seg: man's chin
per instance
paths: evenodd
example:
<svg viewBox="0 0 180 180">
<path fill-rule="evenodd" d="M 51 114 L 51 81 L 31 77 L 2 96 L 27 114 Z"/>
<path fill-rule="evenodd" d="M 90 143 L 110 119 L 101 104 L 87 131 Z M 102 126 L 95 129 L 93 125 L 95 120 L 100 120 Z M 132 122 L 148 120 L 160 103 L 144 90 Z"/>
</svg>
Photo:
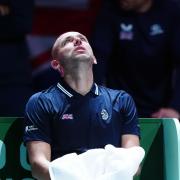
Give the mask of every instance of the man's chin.
<svg viewBox="0 0 180 180">
<path fill-rule="evenodd" d="M 91 59 L 89 55 L 85 54 L 81 53 L 83 54 L 78 54 L 76 55 L 76 59 L 82 60 L 83 61 L 90 60 Z"/>
</svg>

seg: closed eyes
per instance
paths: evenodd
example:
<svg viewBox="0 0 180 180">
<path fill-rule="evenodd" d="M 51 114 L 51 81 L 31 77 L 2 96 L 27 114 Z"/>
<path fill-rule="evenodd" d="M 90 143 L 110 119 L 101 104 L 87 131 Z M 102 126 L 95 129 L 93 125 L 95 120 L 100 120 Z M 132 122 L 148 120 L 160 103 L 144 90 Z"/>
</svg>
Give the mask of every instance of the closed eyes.
<svg viewBox="0 0 180 180">
<path fill-rule="evenodd" d="M 62 43 L 62 46 L 65 46 L 68 42 L 72 42 L 73 40 L 73 38 L 71 37 L 66 38 Z"/>
<path fill-rule="evenodd" d="M 61 45 L 64 46 L 68 43 L 71 42 L 75 41 L 74 40 L 74 37 L 68 36 L 70 37 L 68 37 L 63 41 L 62 41 Z M 82 41 L 88 42 L 87 41 L 87 40 L 84 36 L 81 35 L 77 37 Z"/>
</svg>

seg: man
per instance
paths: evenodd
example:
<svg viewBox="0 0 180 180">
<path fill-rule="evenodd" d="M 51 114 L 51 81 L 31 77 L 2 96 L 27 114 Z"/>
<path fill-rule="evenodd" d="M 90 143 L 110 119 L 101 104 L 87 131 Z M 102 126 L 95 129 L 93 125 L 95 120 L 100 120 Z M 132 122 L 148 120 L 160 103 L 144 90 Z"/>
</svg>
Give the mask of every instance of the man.
<svg viewBox="0 0 180 180">
<path fill-rule="evenodd" d="M 104 4 L 98 18 L 91 40 L 94 53 L 98 60 L 98 64 L 95 67 L 95 81 L 100 84 L 106 83 L 107 87 L 118 89 L 123 89 L 131 94 L 137 106 L 139 117 L 148 117 L 161 118 L 165 117 L 180 118 L 180 94 L 179 96 L 180 88 L 180 34 L 180 10 L 178 4 L 172 0 L 111 0 L 113 1 L 105 0 Z"/>
<path fill-rule="evenodd" d="M 84 152 L 89 149 L 98 148 L 102 148 L 107 144 L 111 144 L 117 147 L 120 146 L 126 148 L 139 145 L 139 129 L 135 105 L 131 97 L 126 92 L 113 90 L 98 86 L 93 81 L 93 74 L 92 70 L 93 64 L 96 64 L 96 59 L 86 37 L 78 32 L 67 32 L 58 37 L 54 45 L 52 51 L 53 60 L 51 62 L 52 67 L 58 71 L 59 71 L 63 79 L 60 83 L 32 96 L 26 106 L 25 121 L 24 142 L 26 143 L 29 155 L 29 159 L 32 167 L 32 173 L 35 178 L 44 180 L 49 179 L 48 165 L 50 161 L 69 153 L 75 152 L 80 153 Z"/>
</svg>

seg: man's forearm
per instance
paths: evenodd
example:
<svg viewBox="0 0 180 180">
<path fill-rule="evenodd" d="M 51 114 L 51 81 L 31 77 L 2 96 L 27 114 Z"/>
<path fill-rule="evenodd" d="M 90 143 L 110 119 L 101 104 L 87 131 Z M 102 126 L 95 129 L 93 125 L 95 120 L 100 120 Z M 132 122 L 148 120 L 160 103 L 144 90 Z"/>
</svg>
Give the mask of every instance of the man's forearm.
<svg viewBox="0 0 180 180">
<path fill-rule="evenodd" d="M 47 161 L 46 161 L 39 163 L 35 163 L 31 165 L 32 169 L 32 176 L 38 180 L 50 180 L 49 167 L 49 163 L 51 162 Z"/>
</svg>

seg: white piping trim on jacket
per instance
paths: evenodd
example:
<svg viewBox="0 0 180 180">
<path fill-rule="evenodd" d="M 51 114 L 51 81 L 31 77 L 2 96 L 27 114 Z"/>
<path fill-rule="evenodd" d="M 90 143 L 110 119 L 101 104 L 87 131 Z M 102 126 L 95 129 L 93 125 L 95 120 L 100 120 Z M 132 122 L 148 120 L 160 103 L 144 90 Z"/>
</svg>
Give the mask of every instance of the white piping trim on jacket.
<svg viewBox="0 0 180 180">
<path fill-rule="evenodd" d="M 67 90 L 63 88 L 63 85 L 62 87 L 60 83 L 57 83 L 57 87 L 67 95 L 70 97 L 74 96 L 73 95 L 67 91 Z"/>
<path fill-rule="evenodd" d="M 95 84 L 95 88 L 96 86 L 95 93 L 97 95 L 99 95 L 98 87 L 96 83 Z"/>
</svg>

